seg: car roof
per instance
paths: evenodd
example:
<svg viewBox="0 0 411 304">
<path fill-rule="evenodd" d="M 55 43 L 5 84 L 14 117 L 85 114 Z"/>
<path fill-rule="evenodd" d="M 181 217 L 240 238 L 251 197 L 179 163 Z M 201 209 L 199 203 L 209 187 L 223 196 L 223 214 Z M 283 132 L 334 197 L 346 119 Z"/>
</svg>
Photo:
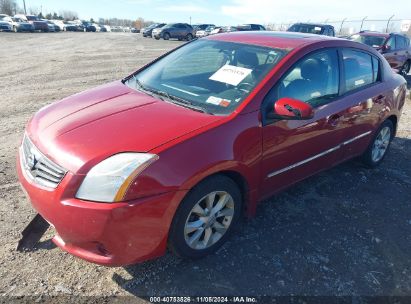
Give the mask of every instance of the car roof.
<svg viewBox="0 0 411 304">
<path fill-rule="evenodd" d="M 321 27 L 333 27 L 333 26 L 328 24 L 312 23 L 304 23 L 298 22 L 300 23 L 296 23 L 292 25 L 309 25 Z"/>
<path fill-rule="evenodd" d="M 370 36 L 383 37 L 387 38 L 391 35 L 387 33 L 378 32 L 374 31 L 362 31 L 356 34 L 359 34 L 357 35 L 366 36 Z"/>
<path fill-rule="evenodd" d="M 240 31 L 238 32 L 234 32 L 226 33 L 219 35 L 210 36 L 206 37 L 206 39 L 251 44 L 268 47 L 286 49 L 292 49 L 301 47 L 304 45 L 322 41 L 337 40 L 343 40 L 334 37 L 303 33 L 285 32 L 263 31 L 250 31 L 244 32 Z"/>
</svg>

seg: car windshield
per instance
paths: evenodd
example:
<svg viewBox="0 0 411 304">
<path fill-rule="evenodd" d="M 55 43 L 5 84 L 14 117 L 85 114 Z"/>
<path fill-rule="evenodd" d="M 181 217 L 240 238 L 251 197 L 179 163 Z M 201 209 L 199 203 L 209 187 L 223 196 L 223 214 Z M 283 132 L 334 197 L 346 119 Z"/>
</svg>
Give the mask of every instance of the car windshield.
<svg viewBox="0 0 411 304">
<path fill-rule="evenodd" d="M 38 17 L 34 16 L 27 16 L 27 19 L 30 21 L 37 21 L 38 19 Z"/>
<path fill-rule="evenodd" d="M 224 115 L 231 113 L 238 107 L 269 71 L 285 56 L 289 50 L 279 49 L 236 43 L 202 39 L 190 43 L 180 48 L 141 71 L 128 78 L 125 82 L 131 88 L 142 91 L 155 96 L 165 101 L 174 103 L 203 112 L 211 114 Z"/>
<path fill-rule="evenodd" d="M 296 24 L 292 26 L 291 26 L 288 31 L 293 32 L 309 33 L 314 34 L 320 34 L 323 32 L 324 28 L 320 26 L 308 24 Z"/>
<path fill-rule="evenodd" d="M 370 36 L 364 35 L 354 35 L 349 38 L 349 39 L 353 41 L 362 43 L 372 47 L 377 48 L 381 47 L 384 43 L 386 39 L 385 37 L 380 36 L 376 36 L 368 35 Z"/>
</svg>

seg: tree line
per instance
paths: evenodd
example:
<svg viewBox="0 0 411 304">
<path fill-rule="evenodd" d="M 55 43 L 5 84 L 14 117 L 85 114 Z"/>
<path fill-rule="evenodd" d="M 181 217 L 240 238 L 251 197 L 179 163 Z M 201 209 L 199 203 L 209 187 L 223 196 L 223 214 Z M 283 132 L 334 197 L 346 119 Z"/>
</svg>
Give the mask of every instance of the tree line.
<svg viewBox="0 0 411 304">
<path fill-rule="evenodd" d="M 26 10 L 28 14 L 35 15 L 42 19 L 57 20 L 61 20 L 70 21 L 79 19 L 77 12 L 69 10 L 63 10 L 58 13 L 57 12 L 49 13 L 43 15 L 42 11 L 37 7 L 30 7 Z M 135 20 L 114 18 L 99 18 L 97 23 L 113 26 L 119 26 L 132 27 L 140 29 L 154 23 L 154 22 L 149 20 L 145 20 L 141 17 Z M 0 0 L 0 14 L 6 14 L 12 16 L 19 14 L 24 14 L 24 8 L 18 5 L 16 0 Z M 93 22 L 97 22 L 92 18 L 90 21 Z"/>
</svg>

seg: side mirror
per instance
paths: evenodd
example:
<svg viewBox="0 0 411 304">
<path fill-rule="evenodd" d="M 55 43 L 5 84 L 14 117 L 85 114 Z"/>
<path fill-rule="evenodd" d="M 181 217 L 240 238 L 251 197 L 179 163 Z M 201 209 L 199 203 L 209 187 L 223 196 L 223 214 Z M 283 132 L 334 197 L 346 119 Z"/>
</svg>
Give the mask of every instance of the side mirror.
<svg viewBox="0 0 411 304">
<path fill-rule="evenodd" d="M 383 45 L 385 46 L 382 46 L 382 50 L 383 52 L 387 52 L 391 50 L 391 46 L 387 45 Z"/>
<path fill-rule="evenodd" d="M 284 119 L 295 120 L 307 120 L 313 118 L 314 114 L 313 109 L 308 103 L 295 99 L 286 97 L 280 99 L 274 103 L 274 111 L 270 118 Z"/>
</svg>

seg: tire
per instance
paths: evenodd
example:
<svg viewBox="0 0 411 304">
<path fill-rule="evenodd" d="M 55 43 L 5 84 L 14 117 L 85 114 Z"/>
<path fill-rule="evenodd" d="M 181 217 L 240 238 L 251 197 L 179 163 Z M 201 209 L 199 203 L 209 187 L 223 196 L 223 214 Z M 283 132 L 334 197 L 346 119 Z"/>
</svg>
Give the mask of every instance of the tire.
<svg viewBox="0 0 411 304">
<path fill-rule="evenodd" d="M 156 36 L 155 35 L 155 39 L 158 40 L 160 39 L 160 37 Z"/>
<path fill-rule="evenodd" d="M 411 65 L 411 61 L 409 60 L 407 60 L 404 64 L 402 68 L 401 69 L 400 74 L 404 76 L 408 75 L 409 71 L 410 73 Z"/>
<path fill-rule="evenodd" d="M 187 42 L 188 41 L 191 41 L 193 39 L 193 35 L 189 33 L 186 37 Z"/>
<path fill-rule="evenodd" d="M 163 36 L 164 41 L 165 40 L 169 40 L 170 38 L 170 34 L 168 33 L 164 33 Z"/>
<path fill-rule="evenodd" d="M 193 259 L 203 257 L 212 253 L 222 246 L 229 237 L 240 218 L 242 211 L 242 196 L 240 190 L 234 181 L 227 177 L 223 176 L 214 176 L 205 180 L 193 188 L 182 201 L 174 217 L 170 230 L 168 242 L 168 246 L 173 253 L 180 257 Z M 216 211 L 221 207 L 220 211 Z"/>
<path fill-rule="evenodd" d="M 370 168 L 374 168 L 378 166 L 382 162 L 386 155 L 388 151 L 393 138 L 394 138 L 394 128 L 393 124 L 390 120 L 386 120 L 379 128 L 376 133 L 372 141 L 365 152 L 362 156 L 362 160 L 365 165 Z M 388 130 L 389 134 L 386 133 Z"/>
</svg>

